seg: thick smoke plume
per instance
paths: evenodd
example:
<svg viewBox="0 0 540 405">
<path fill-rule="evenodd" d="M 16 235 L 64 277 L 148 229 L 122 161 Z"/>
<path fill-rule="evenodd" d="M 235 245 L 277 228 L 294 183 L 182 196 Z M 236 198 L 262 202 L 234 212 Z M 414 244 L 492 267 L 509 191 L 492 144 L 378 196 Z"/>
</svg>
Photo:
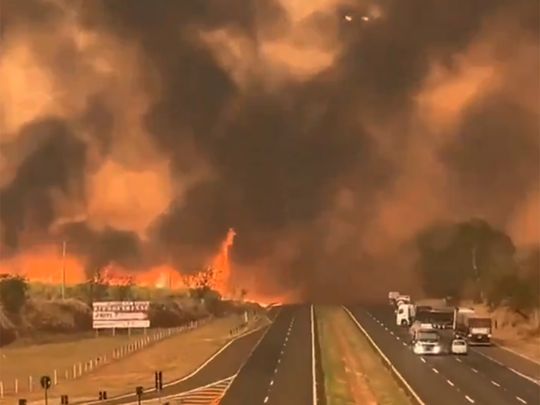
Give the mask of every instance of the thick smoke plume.
<svg viewBox="0 0 540 405">
<path fill-rule="evenodd" d="M 136 270 L 155 265 L 169 265 L 186 274 L 200 269 L 219 247 L 230 226 L 237 232 L 233 253 L 233 284 L 267 295 L 293 294 L 298 298 L 328 300 L 381 294 L 393 285 L 412 289 L 413 237 L 432 222 L 480 217 L 508 231 L 519 245 L 540 242 L 540 191 L 538 3 L 527 0 L 468 1 L 225 0 L 141 1 L 7 0 L 2 10 L 0 178 L 1 249 L 4 257 L 17 256 L 40 245 L 57 244 L 67 238 L 74 253 L 84 258 L 88 272 L 111 261 Z"/>
</svg>

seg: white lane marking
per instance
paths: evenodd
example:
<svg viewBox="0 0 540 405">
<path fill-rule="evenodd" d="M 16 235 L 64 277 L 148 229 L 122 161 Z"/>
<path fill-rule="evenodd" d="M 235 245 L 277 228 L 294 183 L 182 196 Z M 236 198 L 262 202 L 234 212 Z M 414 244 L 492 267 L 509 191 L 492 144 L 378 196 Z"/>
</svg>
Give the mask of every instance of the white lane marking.
<svg viewBox="0 0 540 405">
<path fill-rule="evenodd" d="M 456 359 L 455 357 L 456 361 L 460 362 L 461 364 L 462 360 L 461 359 L 456 357 Z"/>
<path fill-rule="evenodd" d="M 401 340 L 399 336 L 396 336 L 396 338 L 398 341 Z"/>
<path fill-rule="evenodd" d="M 465 395 L 465 398 L 471 403 L 475 403 L 474 399 L 473 399 L 467 395 Z"/>
<path fill-rule="evenodd" d="M 540 381 L 537 380 L 518 371 L 512 368 L 508 367 L 508 369 L 517 375 L 535 384 L 540 386 Z"/>
<path fill-rule="evenodd" d="M 427 363 L 426 362 L 425 358 L 422 357 L 420 358 L 423 363 Z"/>
<path fill-rule="evenodd" d="M 439 374 L 439 372 L 436 368 L 432 368 L 432 369 L 435 373 Z"/>
<path fill-rule="evenodd" d="M 270 383 L 270 386 L 273 386 L 274 382 L 273 378 Z"/>
<path fill-rule="evenodd" d="M 269 398 L 268 394 L 264 399 L 264 403 L 267 403 L 269 399 Z"/>
<path fill-rule="evenodd" d="M 450 386 L 454 387 L 454 383 L 450 380 L 447 379 L 446 381 Z"/>
<path fill-rule="evenodd" d="M 390 331 L 390 333 L 393 337 L 394 336 L 394 332 L 392 331 Z"/>
<path fill-rule="evenodd" d="M 478 370 L 474 368 L 471 368 L 474 373 L 478 373 Z"/>
<path fill-rule="evenodd" d="M 495 381 L 491 380 L 491 382 L 494 386 L 499 387 L 500 387 L 500 384 Z"/>
<path fill-rule="evenodd" d="M 516 399 L 521 402 L 525 404 L 527 404 L 527 402 L 523 399 L 518 396 L 516 396 Z"/>
<path fill-rule="evenodd" d="M 403 346 L 407 346 L 407 343 L 406 342 L 402 342 Z"/>
<path fill-rule="evenodd" d="M 540 381 L 534 378 L 520 372 L 510 367 L 506 366 L 500 362 L 493 358 L 478 350 L 474 350 L 474 352 L 501 366 L 506 368 L 513 372 L 519 376 L 535 384 L 540 386 Z"/>
<path fill-rule="evenodd" d="M 312 392 L 313 404 L 316 405 L 318 401 L 317 394 L 316 368 L 316 364 L 315 341 L 315 328 L 314 311 L 314 307 L 312 304 L 310 310 L 311 327 L 311 331 L 312 359 Z"/>
<path fill-rule="evenodd" d="M 494 344 L 496 347 L 508 352 L 509 352 L 517 356 L 525 359 L 535 364 L 540 366 L 540 362 L 524 354 L 518 352 L 512 349 L 505 346 L 499 345 L 501 344 L 494 343 Z"/>
<path fill-rule="evenodd" d="M 381 357 L 390 368 L 392 372 L 396 375 L 415 399 L 419 405 L 426 405 L 401 374 L 390 361 L 386 355 L 382 351 L 365 329 L 353 315 L 347 307 L 343 306 L 342 307 L 356 325 L 372 345 L 376 350 Z"/>
</svg>

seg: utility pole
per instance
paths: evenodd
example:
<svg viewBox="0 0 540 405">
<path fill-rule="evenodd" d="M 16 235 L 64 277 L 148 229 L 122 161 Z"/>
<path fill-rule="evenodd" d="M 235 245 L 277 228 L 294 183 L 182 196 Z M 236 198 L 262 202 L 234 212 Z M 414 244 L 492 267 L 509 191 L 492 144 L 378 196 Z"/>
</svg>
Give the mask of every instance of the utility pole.
<svg viewBox="0 0 540 405">
<path fill-rule="evenodd" d="M 477 253 L 477 248 L 475 245 L 472 249 L 472 265 L 473 269 L 475 272 L 476 282 L 479 289 L 480 297 L 480 298 L 483 304 L 484 298 L 483 287 L 481 283 L 480 275 L 478 270 L 477 261 L 477 256 L 476 251 Z"/>
<path fill-rule="evenodd" d="M 65 300 L 65 284 L 66 280 L 65 267 L 66 247 L 66 242 L 64 239 L 62 247 L 62 285 L 61 290 L 62 300 Z"/>
</svg>

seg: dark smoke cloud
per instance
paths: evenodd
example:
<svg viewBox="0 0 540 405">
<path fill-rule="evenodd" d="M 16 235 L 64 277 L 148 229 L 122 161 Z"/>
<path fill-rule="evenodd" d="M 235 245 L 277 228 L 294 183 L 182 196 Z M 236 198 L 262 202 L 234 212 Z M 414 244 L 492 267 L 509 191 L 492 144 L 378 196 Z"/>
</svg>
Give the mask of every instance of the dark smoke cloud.
<svg viewBox="0 0 540 405">
<path fill-rule="evenodd" d="M 85 169 L 85 145 L 72 135 L 71 131 L 64 122 L 54 118 L 49 118 L 28 125 L 23 128 L 18 138 L 19 147 L 15 145 L 9 145 L 17 150 L 33 149 L 28 155 L 20 166 L 15 177 L 10 185 L 0 190 L 0 216 L 3 226 L 2 244 L 11 249 L 17 249 L 19 245 L 19 235 L 27 229 L 45 233 L 56 218 L 52 192 L 57 191 L 65 195 L 82 197 L 83 189 L 77 186 L 83 184 Z"/>
<path fill-rule="evenodd" d="M 367 24 L 361 23 L 362 8 L 354 6 L 346 11 L 355 15 L 354 23 L 340 26 L 338 44 L 341 49 L 331 67 L 302 81 L 286 79 L 276 91 L 257 82 L 243 89 L 201 39 L 199 33 L 224 28 L 257 44 L 281 37 L 290 23 L 285 9 L 276 1 L 150 1 L 120 0 L 76 3 L 84 29 L 104 32 L 141 51 L 138 62 L 147 74 L 141 88 L 158 81 L 160 90 L 143 119 L 144 126 L 163 155 L 169 157 L 177 180 L 198 171 L 201 159 L 213 174 L 187 190 L 151 225 L 149 248 L 161 261 L 171 260 L 185 271 L 195 271 L 216 248 L 231 225 L 239 232 L 234 251 L 235 262 L 254 271 L 263 257 L 275 280 L 285 288 L 334 297 L 349 293 L 354 296 L 358 284 L 382 285 L 391 274 L 385 267 L 388 263 L 368 252 L 360 240 L 365 226 L 378 215 L 376 203 L 400 176 L 400 167 L 375 138 L 371 124 L 395 123 L 397 130 L 387 133 L 384 141 L 398 150 L 411 142 L 411 123 L 417 97 L 435 60 L 452 69 L 456 61 L 452 58 L 477 40 L 487 20 L 503 12 L 512 21 L 521 21 L 521 30 L 529 35 L 538 32 L 537 6 L 526 0 L 412 1 L 390 0 L 382 3 L 383 17 Z M 517 206 L 538 176 L 538 141 L 530 135 L 538 130 L 538 120 L 518 105 L 505 102 L 506 94 L 492 93 L 488 99 L 477 100 L 460 125 L 454 139 L 441 154 L 442 163 L 456 181 L 456 202 L 467 215 L 480 214 L 502 223 Z M 45 149 L 47 158 L 57 153 L 53 168 L 43 167 L 45 157 L 29 155 L 14 180 L 0 195 L 5 202 L 1 211 L 6 243 L 15 248 L 22 225 L 34 209 L 42 208 L 38 222 L 44 230 L 54 219 L 55 213 L 47 199 L 47 189 L 83 175 L 84 147 L 64 145 Z M 89 268 L 101 266 L 112 260 L 136 268 L 147 261 L 147 247 L 132 233 L 109 229 L 97 233 L 82 223 L 65 230 L 89 261 Z M 87 101 L 87 113 L 75 119 L 97 139 L 103 155 L 110 153 L 115 118 L 103 95 L 97 95 Z M 10 26 L 19 28 L 33 21 L 55 21 L 58 13 L 38 1 L 13 11 Z M 333 212 L 337 194 L 345 188 L 356 205 L 337 217 L 353 229 L 338 237 Z M 53 70 L 59 75 L 72 75 L 78 62 L 73 43 L 61 47 Z M 322 29 L 339 9 L 331 9 L 310 17 Z M 71 161 L 58 152 L 62 147 L 79 151 Z M 288 254 L 280 252 L 278 246 L 287 246 Z M 47 178 L 48 169 L 57 174 Z"/>
<path fill-rule="evenodd" d="M 505 100 L 504 96 L 489 94 L 485 99 L 481 100 L 470 108 L 457 135 L 457 142 L 450 145 L 443 153 L 448 165 L 455 174 L 463 192 L 460 196 L 465 204 L 478 210 L 489 218 L 504 218 L 510 216 L 517 201 L 525 200 L 530 189 L 538 186 L 539 176 L 540 147 L 537 137 L 527 136 L 538 132 L 538 115 L 524 110 L 519 106 Z M 498 203 L 492 203 L 495 195 Z"/>
<path fill-rule="evenodd" d="M 113 263 L 127 267 L 127 268 L 136 269 L 143 264 L 143 247 L 137 235 L 133 232 L 121 231 L 109 228 L 99 231 L 95 231 L 91 229 L 83 222 L 70 224 L 62 228 L 60 235 L 68 243 L 70 252 L 81 256 L 85 258 L 86 274 L 90 276 L 99 273 L 108 264 Z"/>
</svg>

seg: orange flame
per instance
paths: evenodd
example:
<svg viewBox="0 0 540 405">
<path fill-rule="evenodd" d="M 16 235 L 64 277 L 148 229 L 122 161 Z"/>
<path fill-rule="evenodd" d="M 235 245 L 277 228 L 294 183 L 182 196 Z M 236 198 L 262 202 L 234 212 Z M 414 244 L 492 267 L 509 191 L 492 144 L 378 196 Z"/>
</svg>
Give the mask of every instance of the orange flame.
<svg viewBox="0 0 540 405">
<path fill-rule="evenodd" d="M 229 253 L 233 245 L 235 232 L 230 228 L 215 257 L 210 260 L 211 273 L 204 272 L 191 276 L 185 276 L 172 266 L 167 265 L 155 266 L 139 272 L 130 271 L 115 263 L 110 263 L 100 271 L 98 278 L 110 285 L 132 285 L 144 287 L 179 289 L 196 286 L 203 277 L 207 277 L 206 284 L 211 288 L 216 290 L 223 296 L 227 296 L 229 292 L 229 282 L 231 274 L 231 267 Z M 61 284 L 64 272 L 66 285 L 73 285 L 82 283 L 88 280 L 82 260 L 68 252 L 64 258 L 60 253 L 58 247 L 54 245 L 45 245 L 20 254 L 12 258 L 0 261 L 0 274 L 15 274 L 24 276 L 30 281 L 51 284 Z"/>
</svg>

